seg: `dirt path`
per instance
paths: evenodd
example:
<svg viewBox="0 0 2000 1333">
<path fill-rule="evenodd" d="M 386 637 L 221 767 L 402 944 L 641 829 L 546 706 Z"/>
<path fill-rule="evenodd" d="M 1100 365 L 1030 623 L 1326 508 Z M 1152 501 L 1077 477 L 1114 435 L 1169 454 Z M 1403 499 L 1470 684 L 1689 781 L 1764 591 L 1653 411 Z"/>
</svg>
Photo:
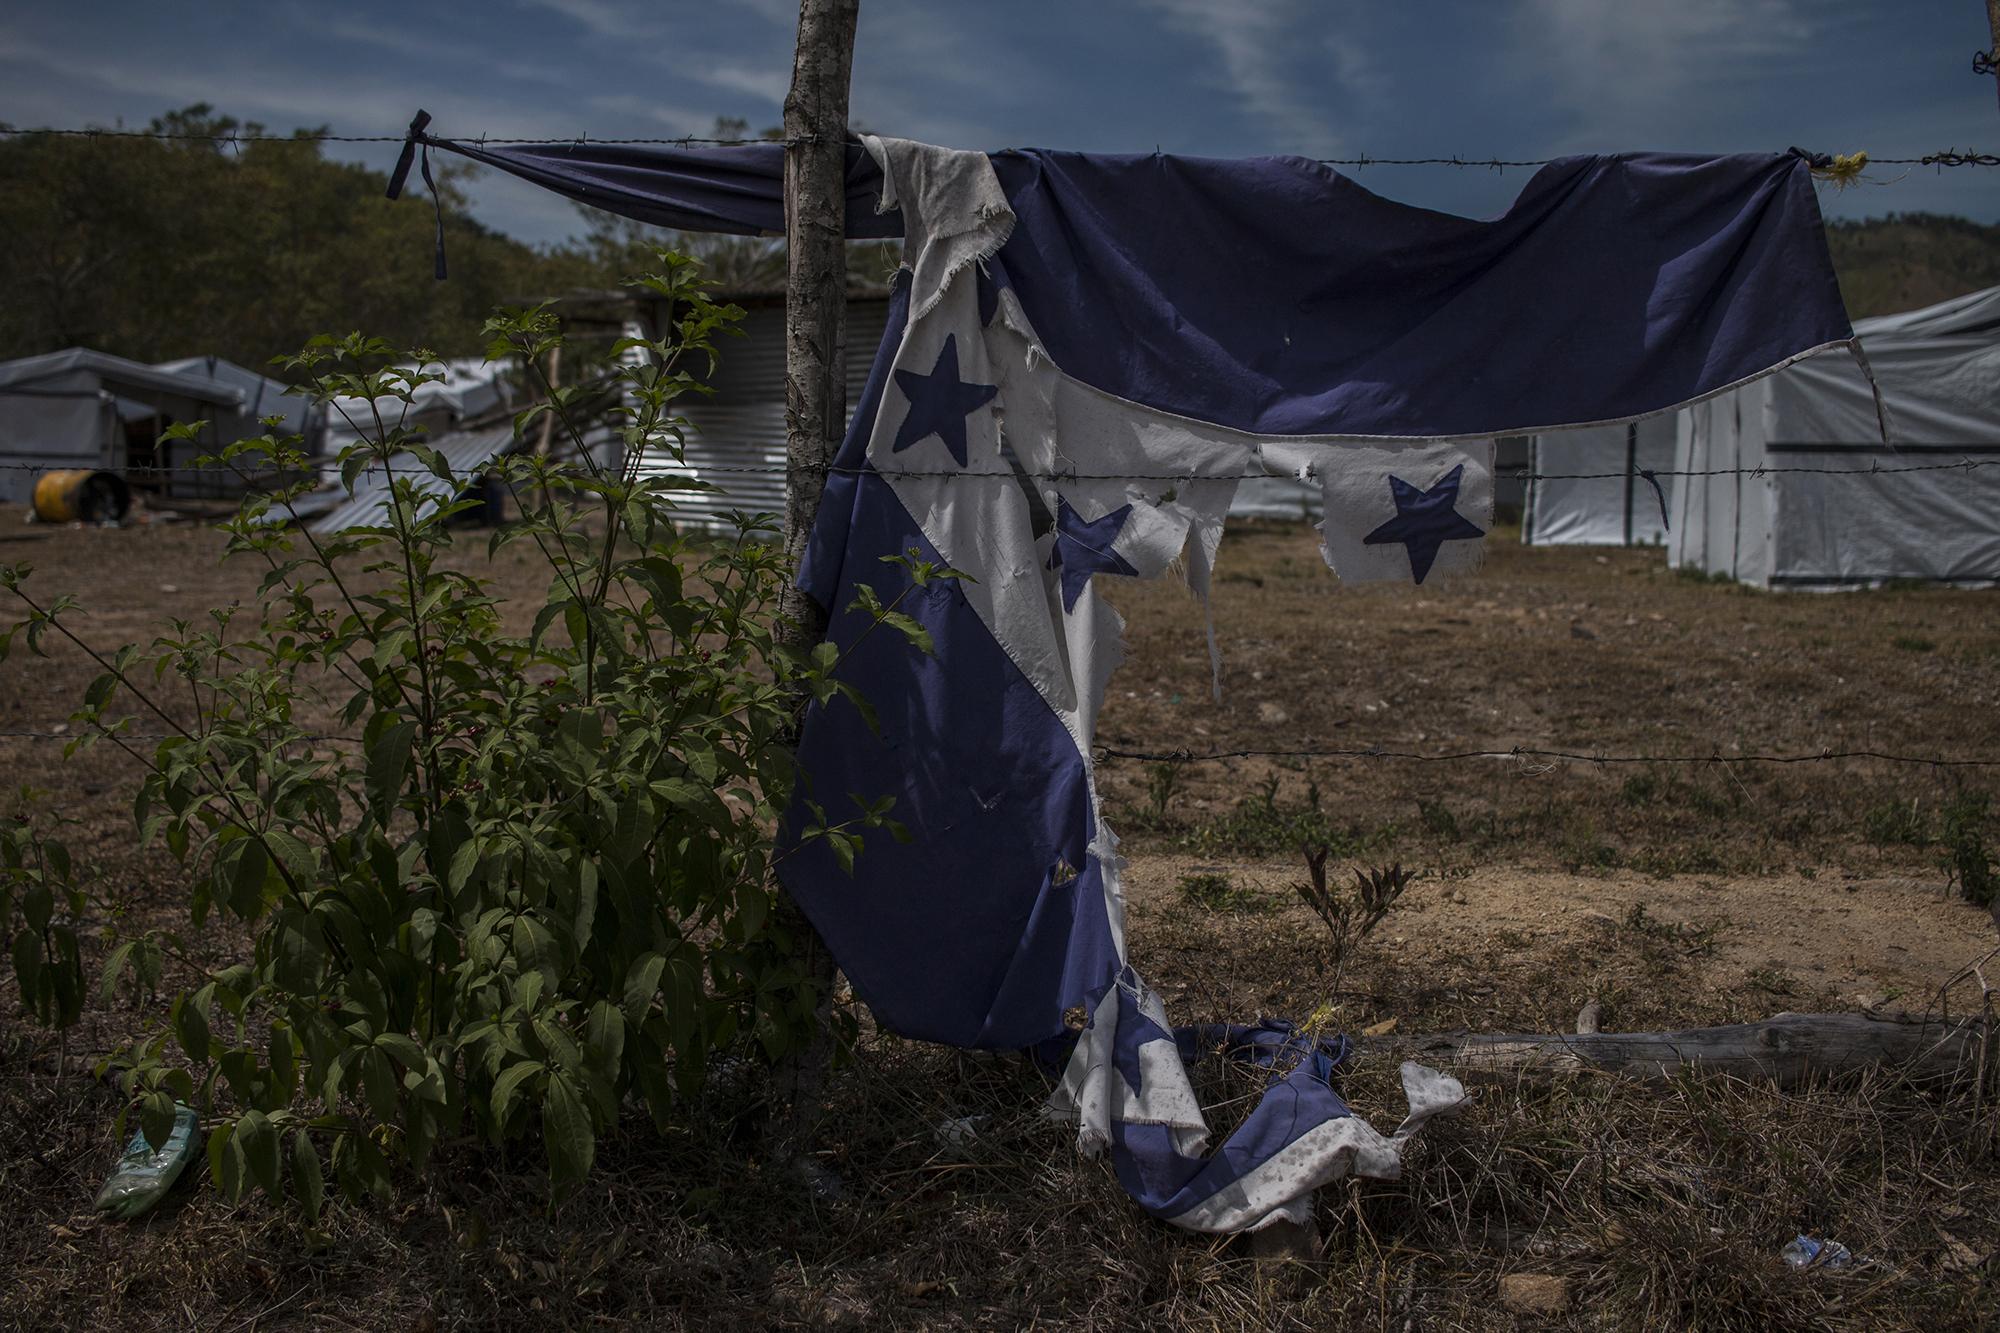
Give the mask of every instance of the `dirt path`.
<svg viewBox="0 0 2000 1333">
<path fill-rule="evenodd" d="M 1820 1007 L 1923 1010 L 1936 1002 L 1939 987 L 2000 942 L 1991 916 L 1945 893 L 1936 877 L 1847 878 L 1828 873 L 1750 878 L 1683 876 L 1655 878 L 1622 871 L 1592 876 L 1485 866 L 1456 877 L 1420 879 L 1377 930 L 1348 980 L 1380 1010 L 1426 1028 L 1563 1022 L 1591 995 L 1611 1001 L 1607 1027 L 1680 1026 Z M 1310 948 L 1322 931 L 1291 889 L 1300 871 L 1290 862 L 1219 863 L 1181 855 L 1134 855 L 1125 875 L 1135 954 L 1170 954 L 1173 974 L 1206 974 L 1222 985 L 1216 1001 L 1298 1007 L 1316 975 Z M 1233 908 L 1207 908 L 1182 888 L 1184 876 L 1225 875 L 1236 898 Z M 1281 952 L 1297 956 L 1290 970 L 1269 965 Z M 1960 985 L 1952 1001 L 1962 1005 L 1971 987 Z"/>
</svg>

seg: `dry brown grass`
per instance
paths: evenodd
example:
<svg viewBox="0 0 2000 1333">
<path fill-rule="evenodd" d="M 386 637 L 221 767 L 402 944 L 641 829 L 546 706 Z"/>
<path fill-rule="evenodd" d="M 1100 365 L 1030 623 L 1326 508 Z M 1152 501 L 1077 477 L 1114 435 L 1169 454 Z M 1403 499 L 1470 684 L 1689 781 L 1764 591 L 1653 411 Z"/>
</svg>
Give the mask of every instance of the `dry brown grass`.
<svg viewBox="0 0 2000 1333">
<path fill-rule="evenodd" d="M 1174 1234 L 1134 1210 L 1104 1163 L 1078 1160 L 1067 1131 L 1040 1118 L 1045 1079 L 1024 1065 L 870 1035 L 832 1083 L 824 1161 L 848 1191 L 829 1201 L 764 1160 L 754 1087 L 723 1088 L 665 1137 L 634 1121 L 601 1148 L 598 1171 L 576 1196 L 551 1205 L 539 1161 L 459 1146 L 387 1208 L 335 1206 L 318 1236 L 258 1201 L 228 1208 L 195 1177 L 160 1214 L 131 1227 L 94 1220 L 87 1203 L 113 1156 L 114 1094 L 89 1078 L 90 1060 L 159 1011 L 95 1007 L 63 1050 L 6 1016 L 0 1025 L 0 1324 L 24 1327 L 973 1327 L 1507 1329 L 1524 1325 L 1495 1305 L 1501 1274 L 1551 1272 L 1571 1281 L 1574 1328 L 1980 1329 L 2000 1306 L 2000 1183 L 1991 1099 L 1864 1078 L 1792 1093 L 1711 1079 L 1652 1089 L 1605 1077 L 1481 1089 L 1470 1108 L 1429 1128 L 1398 1183 L 1346 1183 L 1321 1197 L 1324 1261 L 1299 1282 L 1254 1266 L 1234 1244 Z M 1104 720 L 1118 743 L 1175 745 L 1561 742 L 1643 747 L 1792 749 L 1869 739 L 1967 753 L 2000 751 L 2000 621 L 1987 594 L 1892 592 L 1857 598 L 1765 598 L 1671 578 L 1648 554 L 1497 550 L 1489 574 L 1412 599 L 1332 588 L 1302 534 L 1260 530 L 1224 548 L 1225 704 L 1210 706 L 1196 611 L 1171 588 L 1119 588 L 1135 648 Z M 1909 1006 L 1992 932 L 1979 913 L 1941 900 L 1929 849 L 1869 840 L 1867 814 L 1889 800 L 1931 802 L 1936 778 L 1862 769 L 1656 775 L 1650 788 L 1586 768 L 1540 773 L 1322 765 L 1311 775 L 1367 853 L 1429 870 L 1343 979 L 1337 1018 L 1351 1028 L 1395 1016 L 1400 1032 L 1561 1027 L 1589 996 L 1606 1000 L 1609 1027 L 1675 1027 L 1841 1004 L 1855 986 L 1904 987 Z M 1227 818 L 1272 765 L 1192 770 L 1163 820 L 1143 829 L 1144 771 L 1108 770 L 1113 822 L 1132 831 L 1134 960 L 1183 1021 L 1303 1013 L 1327 998 L 1284 856 L 1231 844 Z M 217 544 L 202 532 L 50 533 L 30 551 L 50 584 L 86 592 L 105 638 L 133 637 L 255 583 L 211 568 Z M 177 921 L 176 877 L 163 855 L 131 845 L 125 776 L 104 750 L 65 766 L 48 743 L 0 741 L 0 756 L 85 822 L 78 842 L 97 884 L 139 921 Z M 0 719 L 13 728 L 62 718 L 87 675 L 77 661 L 0 666 Z M 1791 1273 L 1777 1252 L 1799 1230 L 1837 1237 L 1867 1259 L 1846 1272 Z M 1270 904 L 1256 910 L 1204 909 L 1174 887 L 1197 861 Z M 1364 1060 L 1349 1077 L 1350 1100 L 1380 1124 L 1399 1110 L 1394 1069 Z M 1240 1109 L 1244 1075 L 1213 1068 L 1208 1089 Z M 969 1143 L 945 1142 L 939 1125 L 984 1116 Z M 220 960 L 239 942 L 213 933 L 192 944 Z M 1288 800 L 1308 775 L 1278 771 Z"/>
</svg>

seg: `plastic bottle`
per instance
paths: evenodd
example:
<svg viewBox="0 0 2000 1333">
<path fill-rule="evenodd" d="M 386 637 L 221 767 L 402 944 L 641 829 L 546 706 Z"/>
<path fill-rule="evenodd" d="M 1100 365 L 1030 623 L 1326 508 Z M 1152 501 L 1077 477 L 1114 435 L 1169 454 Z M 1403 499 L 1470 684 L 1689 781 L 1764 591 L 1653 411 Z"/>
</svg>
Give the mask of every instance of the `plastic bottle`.
<svg viewBox="0 0 2000 1333">
<path fill-rule="evenodd" d="M 1841 1269 L 1851 1263 L 1853 1257 L 1848 1248 L 1836 1241 L 1826 1241 L 1800 1234 L 1782 1250 L 1782 1256 L 1790 1267 L 1801 1270 L 1810 1268 Z"/>
<path fill-rule="evenodd" d="M 142 1130 L 135 1130 L 116 1169 L 99 1191 L 94 1207 L 127 1221 L 140 1216 L 160 1201 L 195 1154 L 198 1119 L 194 1109 L 177 1103 L 175 1122 L 165 1143 L 157 1151 L 147 1141 Z"/>
</svg>

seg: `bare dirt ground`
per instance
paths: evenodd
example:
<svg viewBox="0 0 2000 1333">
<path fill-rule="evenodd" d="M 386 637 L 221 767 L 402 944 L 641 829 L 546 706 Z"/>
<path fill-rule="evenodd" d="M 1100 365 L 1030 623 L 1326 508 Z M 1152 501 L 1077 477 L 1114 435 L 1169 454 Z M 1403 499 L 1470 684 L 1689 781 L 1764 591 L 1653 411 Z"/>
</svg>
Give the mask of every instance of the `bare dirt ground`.
<svg viewBox="0 0 2000 1333">
<path fill-rule="evenodd" d="M 1498 538 L 1482 575 L 1416 591 L 1339 586 L 1303 528 L 1259 525 L 1229 534 L 1215 591 L 1223 700 L 1213 701 L 1200 607 L 1170 582 L 1109 588 L 1131 625 L 1099 740 L 1142 754 L 1335 749 L 1434 753 L 1525 748 L 1724 762 L 1601 763 L 1498 757 L 1448 761 L 1283 755 L 1196 762 L 1111 758 L 1100 770 L 1110 820 L 1126 839 L 1133 959 L 1180 1020 L 1305 1015 L 1323 1004 L 1350 1030 L 1395 1019 L 1398 1032 L 1566 1030 L 1588 998 L 1604 1004 L 1606 1030 L 1672 1028 L 1821 1009 L 1937 1009 L 1942 987 L 1999 940 L 1990 916 L 1947 892 L 1944 811 L 2000 788 L 2000 771 L 1852 761 L 1766 764 L 1751 757 L 1855 749 L 1955 758 L 2000 757 L 2000 594 L 1903 588 L 1842 595 L 1767 595 L 1674 575 L 1656 551 L 1527 550 Z M 1796 1092 L 1695 1082 L 1660 1090 L 1607 1079 L 1493 1090 L 1427 1136 L 1401 1180 L 1325 1191 L 1326 1259 L 1303 1283 L 1272 1283 L 1230 1245 L 1177 1236 L 1135 1214 L 1104 1163 L 1077 1161 L 1063 1132 L 1035 1115 L 1041 1077 L 1021 1065 L 871 1037 L 837 1085 L 828 1162 L 850 1185 L 839 1202 L 806 1195 L 759 1160 L 754 1125 L 729 1112 L 665 1138 L 637 1125 L 604 1147 L 592 1184 L 561 1206 L 547 1205 L 538 1165 L 460 1148 L 453 1166 L 388 1209 L 338 1209 L 317 1236 L 258 1202 L 228 1209 L 199 1187 L 136 1227 L 95 1221 L 88 1198 L 112 1158 L 116 1094 L 89 1077 L 94 1058 L 156 1015 L 97 1004 L 61 1047 L 12 1016 L 12 976 L 0 975 L 0 1195 L 15 1203 L 0 1250 L 0 1322 L 22 1326 L 471 1327 L 520 1322 L 729 1326 L 1094 1326 L 1505 1328 L 1530 1325 L 1494 1303 L 1498 1277 L 1518 1270 L 1564 1277 L 1574 1306 L 1554 1327 L 1979 1328 L 2000 1305 L 2000 1199 L 1990 1102 L 1868 1078 Z M 110 648 L 255 592 L 257 570 L 218 567 L 219 537 L 185 523 L 98 530 L 31 528 L 0 507 L 0 562 L 32 561 L 35 590 L 79 594 L 89 637 Z M 139 920 L 178 919 L 172 860 L 134 842 L 126 762 L 105 746 L 65 762 L 60 741 L 0 734 L 0 770 L 54 795 L 97 882 Z M 1401 862 L 1425 872 L 1330 995 L 1317 926 L 1291 890 L 1304 865 L 1280 828 L 1314 800 L 1339 865 Z M 95 671 L 79 652 L 0 663 L 0 733 L 56 731 Z M 1776 1251 L 1799 1230 L 1835 1234 L 1872 1262 L 1846 1275 L 1788 1273 Z M 1350 1086 L 1358 1109 L 1393 1122 L 1395 1072 L 1362 1062 Z M 985 1115 L 975 1144 L 944 1143 L 936 1124 Z M 538 594 L 522 561 L 492 570 L 504 591 Z M 1961 978 L 1945 998 L 1960 1011 L 1977 988 Z"/>
</svg>

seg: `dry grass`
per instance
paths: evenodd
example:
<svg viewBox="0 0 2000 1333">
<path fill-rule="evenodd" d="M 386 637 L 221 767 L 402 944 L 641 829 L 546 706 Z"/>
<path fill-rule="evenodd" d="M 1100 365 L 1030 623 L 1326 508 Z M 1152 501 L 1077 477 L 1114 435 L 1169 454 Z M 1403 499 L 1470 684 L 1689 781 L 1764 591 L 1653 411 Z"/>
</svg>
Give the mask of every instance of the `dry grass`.
<svg viewBox="0 0 2000 1333">
<path fill-rule="evenodd" d="M 847 1198 L 824 1200 L 760 1159 L 755 1123 L 719 1115 L 664 1138 L 635 1123 L 602 1153 L 600 1170 L 577 1196 L 550 1207 L 535 1163 L 460 1149 L 389 1209 L 336 1207 L 317 1237 L 258 1202 L 228 1209 L 208 1190 L 183 1191 L 162 1214 L 132 1227 L 95 1221 L 84 1204 L 104 1161 L 109 1095 L 73 1078 L 65 1087 L 11 1059 L 0 1133 L 7 1197 L 18 1202 L 0 1252 L 8 1317 L 21 1327 L 75 1327 L 114 1317 L 122 1327 L 470 1327 L 617 1323 L 703 1327 L 1013 1327 L 1039 1320 L 1090 1327 L 1513 1328 L 1492 1302 L 1499 1275 L 1522 1270 L 1568 1277 L 1578 1303 L 1577 1328 L 1975 1329 L 2000 1295 L 2000 1182 L 1967 1097 L 1853 1081 L 1792 1095 L 1716 1079 L 1651 1090 L 1610 1077 L 1483 1090 L 1468 1111 L 1432 1126 L 1397 1183 L 1354 1182 L 1323 1192 L 1324 1260 L 1302 1283 L 1259 1269 L 1230 1243 L 1173 1235 L 1135 1213 L 1102 1163 L 1077 1161 L 1064 1131 L 1035 1115 L 1042 1079 L 1013 1060 L 975 1059 L 882 1039 L 835 1081 L 827 1162 L 849 1186 Z M 1866 1261 L 1844 1272 L 1791 1273 L 1776 1252 L 1799 1229 L 1844 1239 Z M 1394 1071 L 1364 1066 L 1351 1081 L 1357 1104 L 1387 1107 Z M 976 1116 L 977 1137 L 953 1145 L 938 1126 Z"/>
<path fill-rule="evenodd" d="M 764 1160 L 755 1086 L 723 1087 L 665 1137 L 634 1121 L 601 1148 L 598 1171 L 576 1196 L 551 1204 L 538 1159 L 459 1146 L 387 1208 L 336 1206 L 317 1236 L 259 1201 L 228 1208 L 195 1177 L 159 1215 L 132 1226 L 96 1221 L 87 1203 L 114 1155 L 115 1095 L 90 1080 L 90 1060 L 160 1008 L 94 1007 L 65 1050 L 6 1016 L 0 1028 L 0 1325 L 156 1328 L 858 1327 L 1516 1328 L 1494 1295 L 1504 1273 L 1565 1276 L 1577 1305 L 1557 1328 L 1946 1329 L 1991 1328 L 2000 1297 L 2000 1187 L 1993 1106 L 1966 1087 L 1912 1088 L 1864 1078 L 1793 1093 L 1712 1079 L 1653 1089 L 1606 1077 L 1481 1089 L 1470 1108 L 1427 1129 L 1399 1182 L 1346 1183 L 1322 1195 L 1323 1262 L 1299 1280 L 1255 1266 L 1235 1244 L 1173 1234 L 1133 1209 L 1105 1163 L 1078 1160 L 1067 1131 L 1040 1118 L 1044 1076 L 1015 1060 L 961 1055 L 871 1032 L 832 1083 L 823 1160 L 847 1188 L 829 1200 Z M 1647 554 L 1496 550 L 1490 574 L 1411 599 L 1333 589 L 1301 534 L 1264 529 L 1225 546 L 1219 616 L 1227 663 L 1224 706 L 1209 705 L 1197 612 L 1171 588 L 1119 588 L 1135 648 L 1104 721 L 1119 744 L 1488 744 L 1518 740 L 1621 747 L 1791 749 L 1874 739 L 1966 753 L 2000 751 L 2000 622 L 1983 594 L 1890 592 L 1854 598 L 1765 598 L 1671 578 Z M 1343 978 L 1337 1019 L 1352 1028 L 1394 1016 L 1401 1032 L 1562 1027 L 1594 995 L 1617 1027 L 1676 1027 L 1837 1005 L 1864 979 L 1917 992 L 1991 936 L 1982 916 L 1942 901 L 1921 823 L 1943 797 L 1934 777 L 1867 770 L 1624 774 L 1321 766 L 1313 774 L 1356 851 L 1428 870 Z M 1113 822 L 1131 831 L 1134 961 L 1184 1021 L 1304 1014 L 1328 998 L 1306 911 L 1284 886 L 1303 872 L 1232 821 L 1239 800 L 1271 771 L 1295 800 L 1309 774 L 1250 763 L 1193 771 L 1148 828 L 1144 770 L 1109 770 Z M 51 584 L 87 592 L 105 638 L 132 637 L 255 582 L 211 567 L 216 542 L 184 531 L 49 534 L 30 551 Z M 141 921 L 177 920 L 176 878 L 162 854 L 132 846 L 124 775 L 102 750 L 65 766 L 48 744 L 0 740 L 0 762 L 61 795 L 96 883 Z M 62 718 L 87 675 L 78 662 L 0 667 L 0 718 L 14 728 Z M 1791 1273 L 1777 1252 L 1799 1230 L 1839 1238 L 1867 1261 L 1842 1272 Z M 1393 1068 L 1364 1060 L 1349 1077 L 1349 1098 L 1380 1124 L 1400 1110 Z M 1200 1074 L 1229 1119 L 1255 1087 L 1219 1067 Z M 1186 873 L 1227 876 L 1220 907 L 1178 887 Z M 1552 884 L 1603 913 L 1551 909 Z M 193 943 L 218 960 L 239 942 L 213 934 Z M 977 1129 L 964 1143 L 938 1131 L 953 1120 Z"/>
</svg>

